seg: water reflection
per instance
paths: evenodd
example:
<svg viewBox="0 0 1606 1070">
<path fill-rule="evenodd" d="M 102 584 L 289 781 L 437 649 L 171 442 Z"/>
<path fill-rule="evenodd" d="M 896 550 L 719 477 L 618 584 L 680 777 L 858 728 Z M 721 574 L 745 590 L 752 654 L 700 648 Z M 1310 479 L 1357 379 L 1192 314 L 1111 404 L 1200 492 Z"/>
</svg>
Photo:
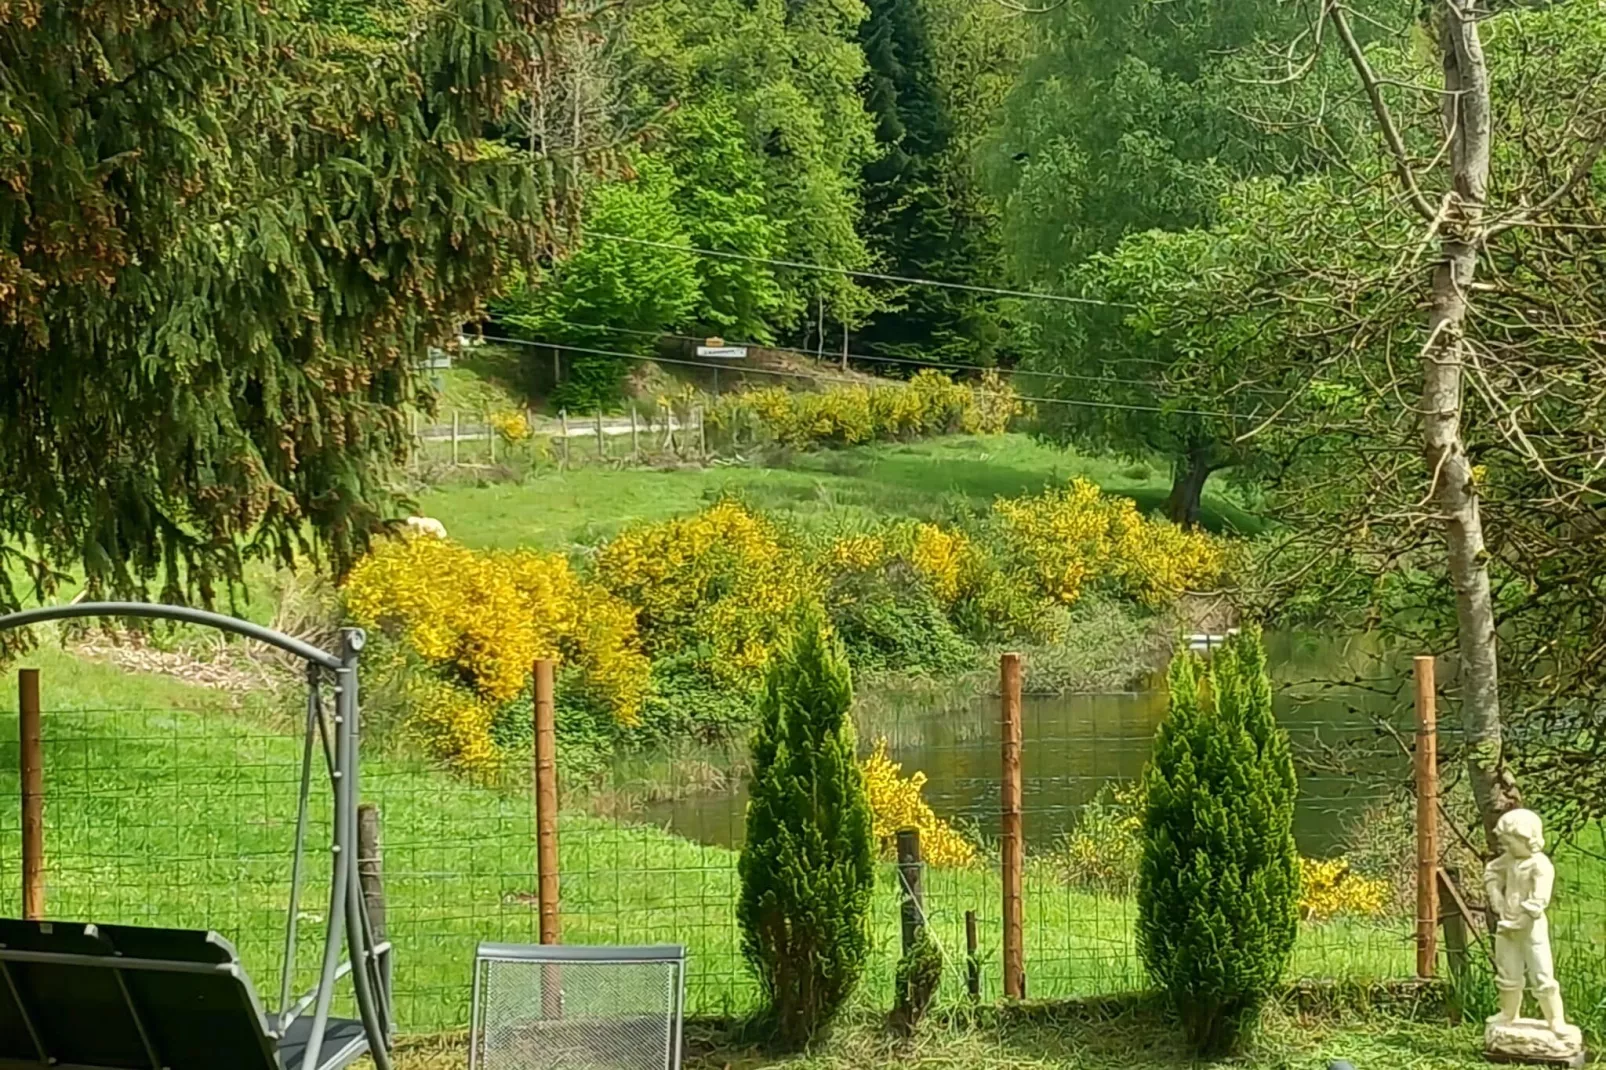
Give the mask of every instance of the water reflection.
<svg viewBox="0 0 1606 1070">
<path fill-rule="evenodd" d="M 1409 762 L 1379 723 L 1410 724 L 1410 683 L 1402 660 L 1385 656 L 1375 643 L 1363 638 L 1332 639 L 1312 634 L 1274 633 L 1266 638 L 1279 718 L 1289 731 L 1301 766 L 1301 794 L 1295 832 L 1304 853 L 1321 856 L 1341 849 L 1345 826 L 1409 775 Z M 1029 843 L 1049 844 L 1073 824 L 1077 813 L 1102 787 L 1140 775 L 1167 703 L 1163 677 L 1156 676 L 1131 693 L 1026 696 L 1022 709 L 1024 830 Z M 939 815 L 990 837 L 996 829 L 999 798 L 998 699 L 990 694 L 942 704 L 924 696 L 878 695 L 859 714 L 860 743 L 867 749 L 883 736 L 906 774 L 920 769 L 928 776 L 925 796 Z M 733 846 L 741 840 L 745 797 L 741 789 L 697 795 L 648 806 L 642 818 L 700 842 Z"/>
</svg>

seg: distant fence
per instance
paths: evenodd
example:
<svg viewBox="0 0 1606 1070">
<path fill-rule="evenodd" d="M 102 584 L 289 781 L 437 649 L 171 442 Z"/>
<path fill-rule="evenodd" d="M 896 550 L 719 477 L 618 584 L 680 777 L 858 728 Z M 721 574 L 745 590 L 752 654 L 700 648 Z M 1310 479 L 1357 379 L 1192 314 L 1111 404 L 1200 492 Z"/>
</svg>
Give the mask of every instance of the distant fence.
<svg viewBox="0 0 1606 1070">
<path fill-rule="evenodd" d="M 430 462 L 458 467 L 485 467 L 519 460 L 577 466 L 594 463 L 640 462 L 664 456 L 703 457 L 710 453 L 702 406 L 693 406 L 681 414 L 631 407 L 623 415 L 602 413 L 539 415 L 531 411 L 494 414 L 455 409 L 439 414 L 438 422 L 424 423 L 414 415 L 410 427 L 414 443 L 414 463 Z M 523 420 L 517 434 L 509 434 L 506 419 Z"/>
<path fill-rule="evenodd" d="M 1020 962 L 1027 999 L 1121 993 L 1145 984 L 1134 943 L 1129 813 L 1117 794 L 1142 766 L 1164 698 L 1141 694 L 1026 698 L 1020 705 L 1020 852 L 999 839 L 1004 759 L 1000 695 L 982 696 L 960 713 L 886 707 L 863 713 L 860 740 L 928 778 L 924 795 L 935 811 L 977 846 L 973 863 L 925 867 L 921 892 L 928 925 L 946 959 L 942 999 L 964 1001 L 971 966 L 983 1001 L 1004 996 L 1006 941 L 1004 858 L 1019 857 Z M 301 745 L 295 713 L 268 702 L 206 711 L 68 708 L 52 701 L 46 678 L 42 730 L 45 915 L 56 918 L 214 928 L 235 942 L 260 988 L 273 992 L 285 933 Z M 725 786 L 741 753 L 706 748 L 628 758 L 599 781 L 566 785 L 557 841 L 562 938 L 569 943 L 682 943 L 688 947 L 688 1009 L 694 1013 L 737 1013 L 754 1008 L 758 993 L 743 963 L 734 910 L 744 803 Z M 395 950 L 396 1013 L 404 1033 L 434 1033 L 462 1028 L 468 1021 L 472 955 L 478 940 L 539 942 L 538 843 L 529 760 L 502 786 L 479 786 L 400 751 L 380 709 L 369 712 L 362 790 L 378 811 L 386 922 Z M 1408 698 L 1390 733 L 1325 712 L 1288 711 L 1283 719 L 1298 745 L 1315 753 L 1377 745 L 1362 761 L 1380 777 L 1370 783 L 1330 766 L 1304 773 L 1297 831 L 1304 853 L 1329 859 L 1352 849 L 1347 836 L 1370 820 L 1406 876 L 1403 893 L 1353 912 L 1306 919 L 1301 929 L 1292 972 L 1299 978 L 1370 982 L 1416 976 L 1418 932 L 1409 875 L 1417 871 L 1409 803 L 1393 825 L 1373 815 L 1400 811 L 1412 777 L 1410 759 L 1394 741 L 1411 728 Z M 1606 936 L 1606 884 L 1567 855 L 1553 920 L 1565 987 Z M 899 873 L 890 851 L 881 867 L 872 923 L 873 951 L 858 999 L 867 1006 L 890 1007 L 901 926 Z M 0 807 L 0 914 L 20 910 L 22 821 L 14 803 Z M 312 851 L 300 929 L 302 968 L 312 970 L 329 866 Z M 0 800 L 20 797 L 18 721 L 14 704 L 0 711 Z M 328 801 L 314 796 L 309 843 L 329 842 Z"/>
</svg>

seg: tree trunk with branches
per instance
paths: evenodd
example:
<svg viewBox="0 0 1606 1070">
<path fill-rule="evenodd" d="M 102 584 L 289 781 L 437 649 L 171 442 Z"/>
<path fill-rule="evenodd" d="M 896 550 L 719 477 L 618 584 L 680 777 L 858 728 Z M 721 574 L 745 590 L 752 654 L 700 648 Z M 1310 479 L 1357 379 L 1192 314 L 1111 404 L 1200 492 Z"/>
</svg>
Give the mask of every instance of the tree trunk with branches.
<svg viewBox="0 0 1606 1070">
<path fill-rule="evenodd" d="M 1380 130 L 1397 167 L 1404 194 L 1430 226 L 1429 237 L 1437 236 L 1440 258 L 1432 272 L 1427 341 L 1421 351 L 1422 379 L 1421 416 L 1424 454 L 1431 481 L 1424 501 L 1432 504 L 1445 533 L 1448 571 L 1455 595 L 1464 742 L 1469 778 L 1492 849 L 1494 825 L 1501 813 L 1521 804 L 1520 793 L 1504 761 L 1496 624 L 1477 486 L 1462 434 L 1464 376 L 1467 362 L 1465 328 L 1485 234 L 1483 222 L 1491 162 L 1491 82 L 1475 12 L 1451 0 L 1437 5 L 1444 80 L 1442 104 L 1445 143 L 1452 185 L 1436 208 L 1418 186 L 1415 168 L 1384 98 L 1380 83 L 1350 28 L 1342 5 L 1333 5 L 1328 13 L 1372 104 Z"/>
</svg>

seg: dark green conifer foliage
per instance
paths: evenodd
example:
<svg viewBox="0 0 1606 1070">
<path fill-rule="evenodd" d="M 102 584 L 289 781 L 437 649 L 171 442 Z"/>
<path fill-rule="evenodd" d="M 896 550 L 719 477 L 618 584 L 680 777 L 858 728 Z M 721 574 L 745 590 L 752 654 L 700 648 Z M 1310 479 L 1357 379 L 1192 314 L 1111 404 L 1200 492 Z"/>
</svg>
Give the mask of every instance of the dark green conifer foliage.
<svg viewBox="0 0 1606 1070">
<path fill-rule="evenodd" d="M 860 36 L 868 68 L 862 90 L 866 109 L 875 120 L 878 154 L 863 168 L 864 232 L 888 269 L 905 275 L 961 282 L 997 283 L 985 271 L 998 265 L 994 222 L 979 213 L 965 161 L 955 152 L 956 125 L 948 113 L 926 0 L 869 0 Z M 857 332 L 860 343 L 869 353 L 907 359 L 983 365 L 993 364 L 1002 338 L 996 301 L 979 295 L 934 287 L 912 287 Z"/>
<path fill-rule="evenodd" d="M 409 448 L 405 406 L 426 400 L 421 366 L 428 346 L 456 334 L 539 215 L 526 165 L 480 140 L 524 73 L 530 28 L 552 15 L 550 0 L 447 0 L 407 36 L 358 56 L 337 33 L 298 19 L 299 6 L 239 0 L 107 0 L 41 3 L 0 4 L 0 347 L 0 609 L 22 599 L 10 577 L 28 572 L 42 588 L 67 568 L 81 569 L 91 593 L 207 602 L 241 584 L 244 561 L 257 557 L 282 565 L 317 554 L 341 571 L 397 511 L 388 474 Z"/>
<path fill-rule="evenodd" d="M 1255 1024 L 1262 1005 L 1278 986 L 1293 949 L 1298 920 L 1299 864 L 1291 827 L 1297 786 L 1288 739 L 1273 718 L 1270 684 L 1259 631 L 1247 630 L 1215 654 L 1202 681 L 1195 657 L 1180 653 L 1170 669 L 1170 707 L 1146 775 L 1146 807 L 1143 820 L 1137 931 L 1139 953 L 1152 980 L 1167 995 L 1191 1043 L 1204 1056 L 1232 1053 Z"/>
<path fill-rule="evenodd" d="M 739 864 L 741 886 L 738 909 L 744 955 L 761 985 L 777 1042 L 787 1049 L 801 1049 L 823 1032 L 857 986 L 869 947 L 868 916 L 874 883 L 872 820 L 858 761 L 850 711 L 852 691 L 847 658 L 816 607 L 797 611 L 791 634 L 771 663 L 752 745 L 752 766 L 745 841 Z"/>
</svg>

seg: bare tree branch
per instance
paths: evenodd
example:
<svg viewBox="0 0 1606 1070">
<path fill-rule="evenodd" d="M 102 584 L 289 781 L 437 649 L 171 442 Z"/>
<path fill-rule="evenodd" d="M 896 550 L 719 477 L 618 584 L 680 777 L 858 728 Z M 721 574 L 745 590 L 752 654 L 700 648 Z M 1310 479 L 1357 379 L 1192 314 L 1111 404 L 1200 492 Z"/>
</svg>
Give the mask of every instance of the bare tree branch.
<svg viewBox="0 0 1606 1070">
<path fill-rule="evenodd" d="M 1390 152 L 1394 158 L 1400 179 L 1412 206 L 1427 220 L 1434 220 L 1437 213 L 1421 191 L 1412 168 L 1409 154 L 1390 110 L 1382 94 L 1381 84 L 1354 35 L 1341 5 L 1335 3 L 1329 9 L 1329 16 L 1352 64 L 1361 80 Z"/>
</svg>

